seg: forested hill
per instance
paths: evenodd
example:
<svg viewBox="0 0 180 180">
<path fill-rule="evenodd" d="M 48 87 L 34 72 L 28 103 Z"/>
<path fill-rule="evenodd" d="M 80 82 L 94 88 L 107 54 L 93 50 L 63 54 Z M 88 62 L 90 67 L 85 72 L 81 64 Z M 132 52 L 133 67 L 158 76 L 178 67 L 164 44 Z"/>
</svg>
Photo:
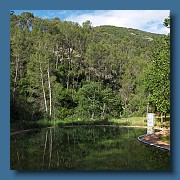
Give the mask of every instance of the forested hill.
<svg viewBox="0 0 180 180">
<path fill-rule="evenodd" d="M 144 31 L 136 29 L 121 27 L 112 26 L 108 25 L 104 25 L 102 26 L 98 26 L 93 28 L 103 33 L 103 32 L 109 34 L 110 34 L 121 37 L 122 38 L 127 36 L 131 37 L 132 36 L 136 36 L 140 38 L 145 39 L 154 40 L 160 37 L 161 36 L 163 35 L 161 34 L 157 34 Z"/>
<path fill-rule="evenodd" d="M 11 15 L 11 121 L 26 120 L 35 120 L 43 118 L 52 119 L 62 119 L 102 120 L 106 120 L 110 118 L 118 118 L 129 115 L 141 115 L 146 113 L 147 107 L 152 111 L 156 111 L 169 112 L 169 92 L 165 93 L 167 102 L 163 107 L 158 109 L 155 98 L 153 94 L 154 89 L 149 84 L 154 78 L 153 73 L 150 77 L 150 69 L 154 67 L 153 63 L 158 59 L 157 51 L 164 48 L 169 53 L 167 44 L 168 38 L 164 35 L 160 35 L 129 28 L 106 26 L 92 27 L 91 22 L 86 20 L 81 27 L 78 23 L 62 21 L 58 18 L 50 19 L 42 19 L 30 13 L 25 12 L 20 15 Z M 165 78 L 169 84 L 169 57 L 166 57 L 167 60 L 166 67 L 167 76 Z M 161 80 L 162 84 L 165 81 Z M 169 87 L 167 86 L 167 92 Z"/>
</svg>

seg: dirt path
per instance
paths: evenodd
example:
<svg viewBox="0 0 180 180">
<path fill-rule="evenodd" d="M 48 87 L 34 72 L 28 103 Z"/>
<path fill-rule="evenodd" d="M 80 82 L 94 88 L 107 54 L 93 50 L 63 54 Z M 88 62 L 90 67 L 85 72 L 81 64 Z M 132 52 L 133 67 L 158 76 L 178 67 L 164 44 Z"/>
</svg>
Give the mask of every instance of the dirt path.
<svg viewBox="0 0 180 180">
<path fill-rule="evenodd" d="M 148 143 L 149 144 L 159 146 L 165 148 L 170 149 L 170 142 L 165 142 L 159 139 L 164 136 L 169 136 L 170 134 L 170 129 L 167 129 L 159 132 L 155 132 L 157 133 L 147 135 L 140 137 L 140 141 L 141 140 Z"/>
</svg>

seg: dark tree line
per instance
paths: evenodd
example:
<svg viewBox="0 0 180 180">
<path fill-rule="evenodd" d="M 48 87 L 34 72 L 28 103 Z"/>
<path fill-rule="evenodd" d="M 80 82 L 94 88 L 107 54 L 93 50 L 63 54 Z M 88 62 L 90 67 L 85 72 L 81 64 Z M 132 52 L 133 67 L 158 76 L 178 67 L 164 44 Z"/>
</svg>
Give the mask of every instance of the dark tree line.
<svg viewBox="0 0 180 180">
<path fill-rule="evenodd" d="M 170 109 L 170 77 L 170 63 L 169 46 L 170 38 L 169 36 L 154 34 L 138 30 L 109 26 L 92 27 L 91 21 L 86 21 L 81 26 L 77 23 L 66 21 L 62 21 L 58 18 L 51 19 L 42 19 L 24 11 L 21 15 L 16 15 L 12 13 L 11 18 L 11 112 L 11 121 L 30 120 L 37 120 L 42 118 L 53 119 L 79 118 L 85 120 L 93 120 L 97 119 L 106 120 L 113 117 L 117 118 L 128 115 L 137 116 L 143 115 L 147 110 L 147 104 L 150 111 L 158 111 L 164 113 L 169 113 Z M 169 22 L 166 20 L 165 25 Z"/>
</svg>

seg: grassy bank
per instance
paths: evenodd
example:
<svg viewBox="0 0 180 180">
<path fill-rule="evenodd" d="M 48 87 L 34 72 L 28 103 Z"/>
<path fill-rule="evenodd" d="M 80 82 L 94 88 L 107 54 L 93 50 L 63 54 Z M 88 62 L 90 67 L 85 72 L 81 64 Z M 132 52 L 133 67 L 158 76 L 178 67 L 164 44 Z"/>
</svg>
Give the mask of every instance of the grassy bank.
<svg viewBox="0 0 180 180">
<path fill-rule="evenodd" d="M 129 117 L 129 118 L 113 119 L 109 120 L 109 122 L 118 123 L 116 124 L 122 125 L 137 126 L 147 126 L 147 117 Z M 161 118 L 157 116 L 155 118 L 155 126 L 159 127 L 168 128 L 170 127 L 170 117 L 168 117 L 161 122 Z"/>
<path fill-rule="evenodd" d="M 130 117 L 128 118 L 114 119 L 109 120 L 109 122 L 116 123 L 116 124 L 126 126 L 126 125 L 129 126 L 146 126 L 146 121 L 147 123 L 146 118 L 147 117 Z"/>
<path fill-rule="evenodd" d="M 37 121 L 23 121 L 16 123 L 11 123 L 11 132 L 22 131 L 20 130 L 35 129 L 39 129 L 47 127 L 56 126 L 60 126 L 77 125 L 104 125 L 104 124 L 108 125 L 115 124 L 115 123 L 108 121 L 96 120 L 92 120 L 76 119 L 72 121 L 72 119 L 58 120 L 54 120 L 50 121 L 46 119 L 41 119 Z"/>
<path fill-rule="evenodd" d="M 60 126 L 73 125 L 104 125 L 102 124 L 111 125 L 116 124 L 122 126 L 146 126 L 147 124 L 147 118 L 145 117 L 128 117 L 130 118 L 126 118 L 116 119 L 114 118 L 107 120 L 102 121 L 104 120 L 93 119 L 95 120 L 90 119 L 86 119 L 76 118 L 77 119 L 68 118 L 64 120 L 61 120 L 57 119 L 49 121 L 48 119 L 41 119 L 37 121 L 23 121 L 12 123 L 11 124 L 11 132 L 14 132 L 22 130 L 30 129 L 43 128 L 52 126 L 56 125 Z M 165 121 L 162 123 L 161 123 L 159 118 L 156 118 L 155 121 L 155 126 L 168 128 L 170 127 L 170 123 L 169 121 Z"/>
</svg>

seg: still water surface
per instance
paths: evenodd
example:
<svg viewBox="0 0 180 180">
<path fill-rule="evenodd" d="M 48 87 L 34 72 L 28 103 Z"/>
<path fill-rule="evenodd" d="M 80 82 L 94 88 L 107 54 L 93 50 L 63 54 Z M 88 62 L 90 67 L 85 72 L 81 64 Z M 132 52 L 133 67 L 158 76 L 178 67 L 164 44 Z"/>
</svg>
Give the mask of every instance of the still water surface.
<svg viewBox="0 0 180 180">
<path fill-rule="evenodd" d="M 60 127 L 48 128 L 36 131 L 27 132 L 11 136 L 11 169 L 16 170 L 166 170 L 170 170 L 170 151 L 160 149 L 146 145 L 138 141 L 137 137 L 146 133 L 147 129 L 135 128 L 124 128 L 116 126 L 115 127 L 109 126 L 81 126 L 77 127 Z"/>
</svg>

